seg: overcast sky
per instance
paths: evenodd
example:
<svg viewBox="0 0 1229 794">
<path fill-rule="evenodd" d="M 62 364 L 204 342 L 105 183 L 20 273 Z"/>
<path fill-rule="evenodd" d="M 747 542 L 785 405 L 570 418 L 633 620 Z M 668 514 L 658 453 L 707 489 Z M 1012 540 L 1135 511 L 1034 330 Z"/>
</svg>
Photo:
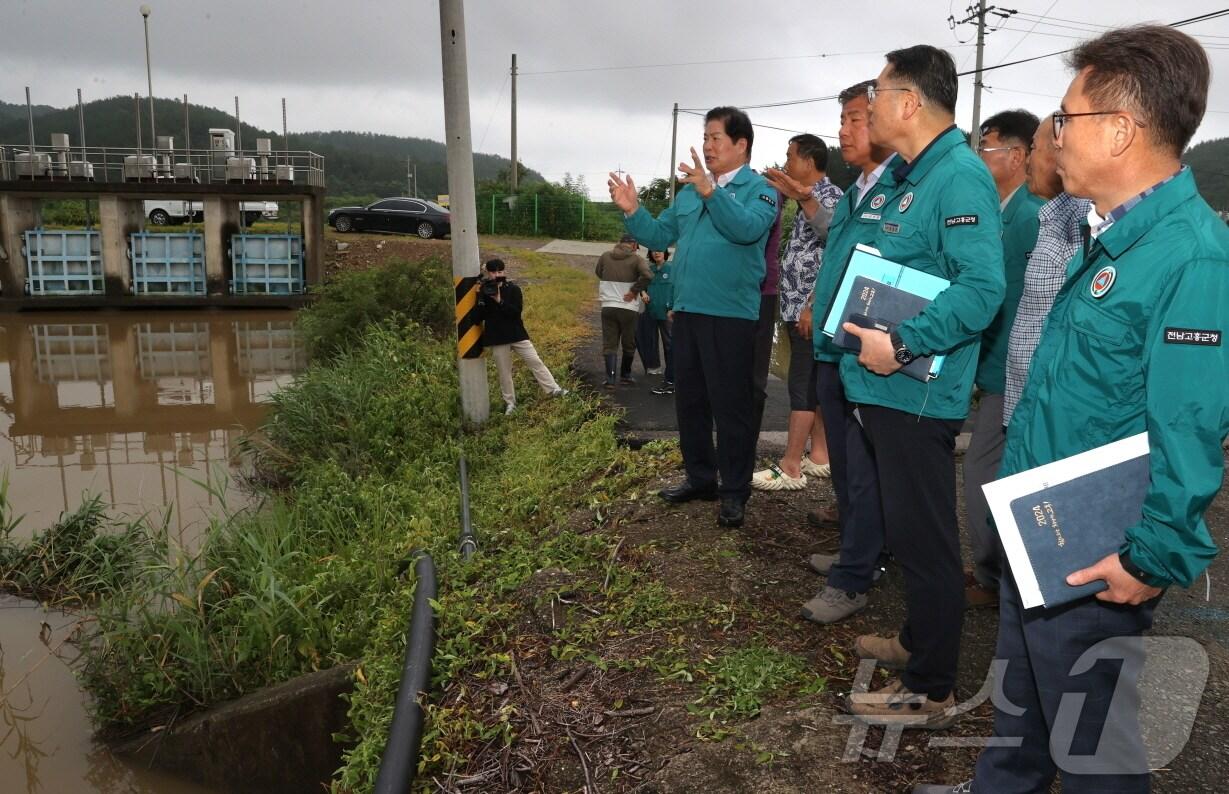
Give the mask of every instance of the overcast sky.
<svg viewBox="0 0 1229 794">
<path fill-rule="evenodd" d="M 605 171 L 621 167 L 641 183 L 668 174 L 672 102 L 698 110 L 718 104 L 749 105 L 832 95 L 847 85 L 877 75 L 887 50 L 924 42 L 949 49 L 961 70 L 974 68 L 973 26 L 949 28 L 947 17 L 965 17 L 964 3 L 939 0 L 880 0 L 876 3 L 625 0 L 614 2 L 546 0 L 471 0 L 466 5 L 473 142 L 477 150 L 508 155 L 510 134 L 508 74 L 511 54 L 517 52 L 520 161 L 558 182 L 565 172 L 584 175 L 595 198 L 604 195 Z M 433 0 L 150 0 L 154 94 L 231 110 L 238 94 L 244 122 L 280 130 L 280 98 L 288 99 L 290 130 L 347 129 L 444 139 L 438 4 Z M 87 100 L 146 91 L 141 2 L 124 0 L 3 0 L 0 27 L 0 99 L 24 103 L 24 87 L 30 85 L 35 103 L 68 107 L 81 87 Z M 1210 0 L 1153 2 L 1110 0 L 1012 0 L 1006 5 L 1020 12 L 987 37 L 985 66 L 1069 48 L 1104 26 L 1185 19 L 1224 7 Z M 1071 78 L 1060 57 L 986 72 L 982 116 L 1021 106 L 1041 115 L 1053 111 Z M 1206 45 L 1214 69 L 1209 111 L 1194 141 L 1229 136 L 1229 16 L 1183 28 Z M 835 136 L 840 108 L 832 100 L 749 111 L 755 123 Z M 782 161 L 789 132 L 759 128 L 752 166 Z M 680 115 L 679 158 L 700 141 L 701 118 Z M 961 79 L 958 123 L 971 125 L 972 76 Z"/>
</svg>

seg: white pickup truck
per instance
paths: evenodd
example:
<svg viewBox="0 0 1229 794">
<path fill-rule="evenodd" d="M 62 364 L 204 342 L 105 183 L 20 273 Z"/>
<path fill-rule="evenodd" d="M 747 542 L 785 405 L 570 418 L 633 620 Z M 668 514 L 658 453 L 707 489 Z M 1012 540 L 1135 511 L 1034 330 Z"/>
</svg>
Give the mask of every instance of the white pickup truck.
<svg viewBox="0 0 1229 794">
<path fill-rule="evenodd" d="M 201 202 L 178 200 L 145 200 L 144 205 L 144 212 L 150 223 L 158 226 L 203 219 L 203 206 Z M 274 220 L 278 217 L 279 207 L 277 202 L 255 201 L 245 201 L 240 204 L 245 224 L 250 225 L 259 220 Z"/>
</svg>

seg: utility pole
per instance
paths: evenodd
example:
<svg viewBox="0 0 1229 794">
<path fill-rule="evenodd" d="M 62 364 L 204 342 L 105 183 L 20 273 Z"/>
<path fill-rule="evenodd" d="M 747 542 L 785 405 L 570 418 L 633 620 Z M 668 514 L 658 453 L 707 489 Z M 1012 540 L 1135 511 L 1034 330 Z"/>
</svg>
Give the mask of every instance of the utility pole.
<svg viewBox="0 0 1229 794">
<path fill-rule="evenodd" d="M 481 357 L 481 330 L 476 311 L 476 303 L 480 269 L 468 82 L 463 0 L 439 0 L 447 159 L 447 171 L 450 200 L 453 280 L 456 298 L 455 310 L 458 338 L 458 367 L 462 415 L 469 422 L 479 426 L 489 418 L 490 404 L 485 361 Z"/>
<path fill-rule="evenodd" d="M 152 74 L 150 58 L 149 35 L 148 20 L 152 10 L 147 4 L 140 7 L 140 12 L 143 17 L 147 72 L 147 90 L 150 110 L 151 144 L 156 154 L 157 150 L 157 142 L 154 112 L 154 99 L 152 91 Z"/>
<path fill-rule="evenodd" d="M 517 134 L 517 56 L 514 52 L 511 57 L 511 167 L 510 192 L 515 195 L 518 189 L 518 169 Z"/>
<path fill-rule="evenodd" d="M 677 183 L 676 152 L 677 138 L 678 112 L 678 102 L 673 103 L 672 118 L 672 135 L 670 161 L 668 165 L 670 174 L 670 202 L 672 205 L 675 198 Z"/>
<path fill-rule="evenodd" d="M 949 26 L 954 30 L 954 26 L 977 22 L 976 53 L 972 125 L 970 133 L 970 144 L 973 149 L 977 148 L 980 142 L 981 108 L 981 97 L 983 86 L 984 43 L 986 32 L 993 32 L 993 28 L 987 29 L 986 19 L 988 15 L 995 15 L 1005 20 L 1016 14 L 1016 10 L 987 6 L 985 0 L 978 0 L 977 8 L 971 5 L 965 9 L 968 15 L 963 19 L 955 20 L 953 16 L 948 18 Z"/>
</svg>

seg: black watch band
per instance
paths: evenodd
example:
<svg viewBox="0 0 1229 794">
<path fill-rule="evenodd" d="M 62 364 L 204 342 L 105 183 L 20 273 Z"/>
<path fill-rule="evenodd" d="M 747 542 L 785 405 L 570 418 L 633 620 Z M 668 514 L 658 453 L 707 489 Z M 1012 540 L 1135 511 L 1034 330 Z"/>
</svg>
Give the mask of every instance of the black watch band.
<svg viewBox="0 0 1229 794">
<path fill-rule="evenodd" d="M 890 342 L 893 348 L 895 360 L 903 366 L 907 365 L 913 361 L 915 357 L 913 353 L 909 350 L 896 330 L 894 330 L 889 333 Z"/>
<path fill-rule="evenodd" d="M 1151 583 L 1156 580 L 1136 564 L 1131 558 L 1128 552 L 1124 551 L 1119 553 L 1119 561 L 1125 571 L 1142 583 L 1151 586 L 1156 586 Z"/>
</svg>

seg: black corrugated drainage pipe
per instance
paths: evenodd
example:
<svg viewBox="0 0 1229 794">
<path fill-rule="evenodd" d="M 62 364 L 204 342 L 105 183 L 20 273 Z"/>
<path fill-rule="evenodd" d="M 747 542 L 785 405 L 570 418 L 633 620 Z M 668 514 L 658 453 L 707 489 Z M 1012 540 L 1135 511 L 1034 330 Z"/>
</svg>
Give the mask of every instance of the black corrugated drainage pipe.
<svg viewBox="0 0 1229 794">
<path fill-rule="evenodd" d="M 374 787 L 375 794 L 404 794 L 409 791 L 415 778 L 419 758 L 424 715 L 419 699 L 426 691 L 429 684 L 435 640 L 435 616 L 430 602 L 437 597 L 436 570 L 430 554 L 422 553 L 414 564 L 417 581 L 407 637 L 407 650 L 388 739 Z"/>
</svg>

